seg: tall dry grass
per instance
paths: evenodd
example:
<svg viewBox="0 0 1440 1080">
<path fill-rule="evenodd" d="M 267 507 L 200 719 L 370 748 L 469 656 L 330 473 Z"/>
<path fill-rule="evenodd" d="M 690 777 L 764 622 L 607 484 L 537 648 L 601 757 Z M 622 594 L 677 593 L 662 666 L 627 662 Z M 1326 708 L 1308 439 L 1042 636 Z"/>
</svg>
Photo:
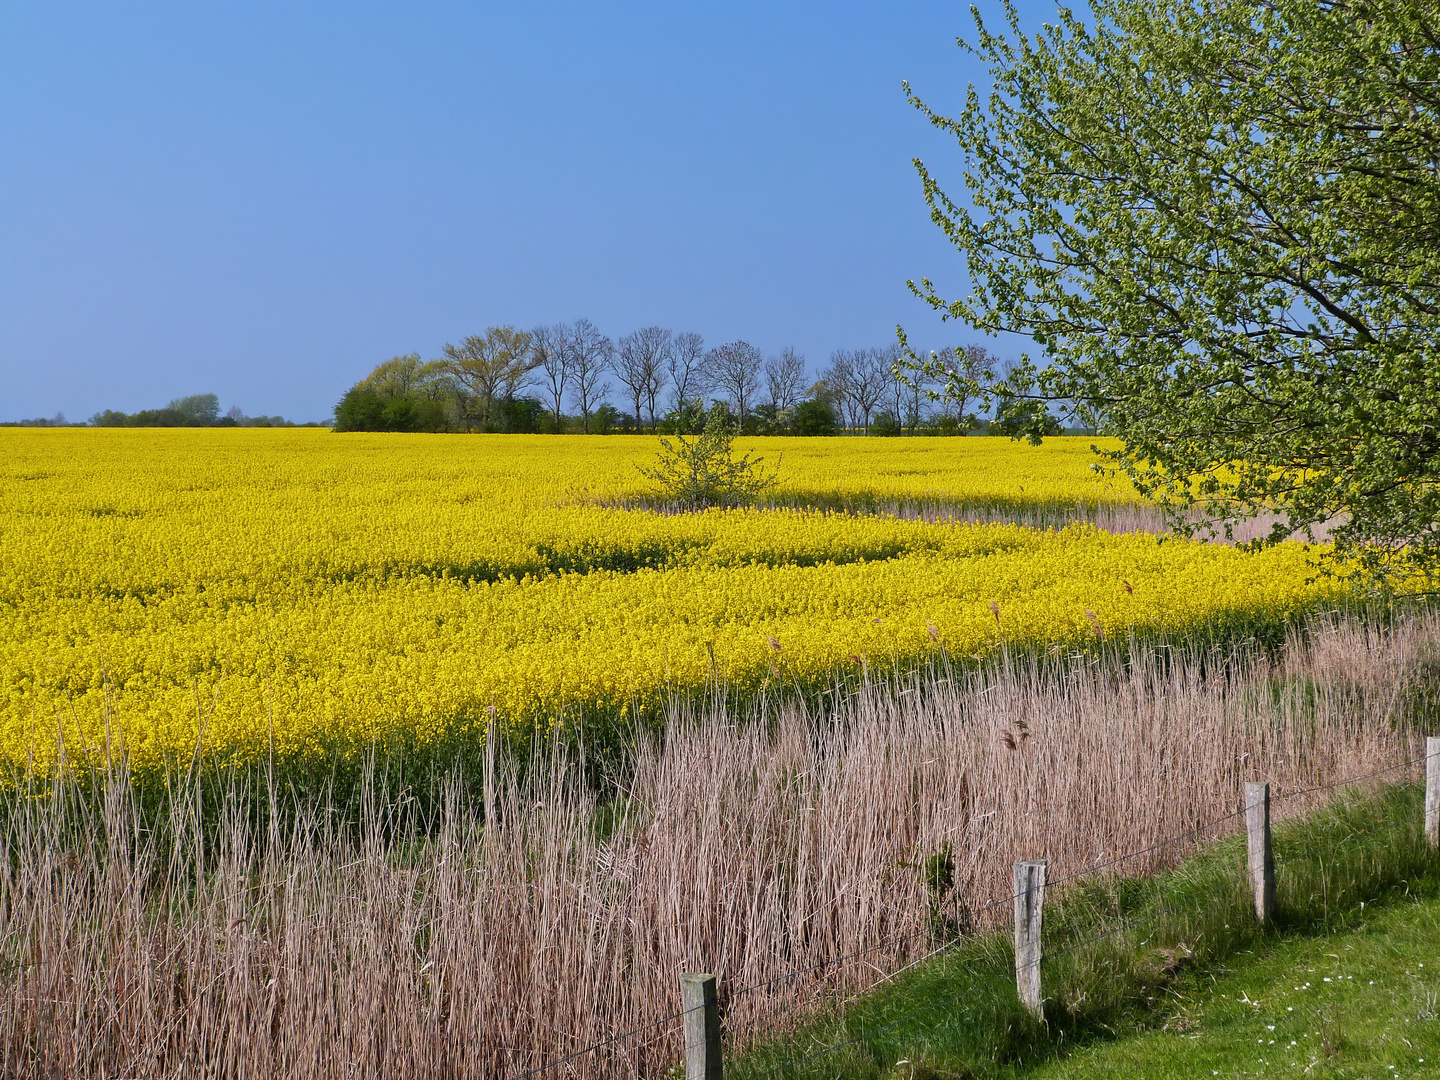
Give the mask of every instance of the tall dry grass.
<svg viewBox="0 0 1440 1080">
<path fill-rule="evenodd" d="M 1171 522 L 1159 507 L 1151 503 L 1078 503 L 1070 506 L 1017 503 L 1007 505 L 975 505 L 957 506 L 936 500 L 928 503 L 912 500 L 907 502 L 889 501 L 865 508 L 865 512 L 880 512 L 904 519 L 971 524 L 1009 523 L 1036 529 L 1060 529 L 1073 524 L 1088 524 L 1113 534 L 1141 533 L 1169 534 L 1174 531 Z M 1225 535 L 1223 522 L 1214 522 L 1199 513 L 1192 513 L 1186 518 L 1198 527 L 1194 539 L 1225 544 L 1244 544 L 1270 536 L 1273 527 L 1285 519 L 1279 514 L 1264 513 L 1230 522 L 1230 536 Z M 1314 540 L 1327 543 L 1334 529 L 1344 521 L 1342 516 L 1318 524 L 1314 530 Z M 1296 536 L 1297 541 L 1309 539 L 1303 533 Z"/>
<path fill-rule="evenodd" d="M 243 776 L 216 805 L 181 781 L 163 818 L 149 820 L 120 774 L 88 794 L 75 781 L 5 798 L 5 861 L 0 881 L 0 1075 L 8 1077 L 507 1077 L 675 1011 L 680 971 L 719 972 L 731 1037 L 742 1041 L 879 980 L 928 952 L 945 933 L 1007 896 L 1013 859 L 1047 856 L 1055 880 L 1236 810 L 1243 780 L 1268 779 L 1283 792 L 1373 770 L 1416 754 L 1440 655 L 1440 618 L 1421 615 L 1390 624 L 1338 617 L 1294 636 L 1281 656 L 1137 648 L 1108 660 L 1016 660 L 979 672 L 934 672 L 899 686 L 878 683 L 818 714 L 781 702 L 764 722 L 734 717 L 717 705 L 674 718 L 664 737 L 639 741 L 623 786 L 599 792 L 564 755 L 496 762 L 494 776 L 452 782 L 443 806 L 422 821 L 405 793 L 368 790 L 359 808 L 334 807 L 321 792 L 292 797 L 287 811 L 256 817 Z M 654 1077 L 678 1060 L 677 1025 L 667 1022 L 573 1060 L 546 1075 Z M 1184 853 L 1174 844 L 1110 871 L 1141 874 Z M 945 852 L 953 854 L 953 882 L 944 882 Z M 1321 794 L 1280 804 L 1296 812 Z"/>
</svg>

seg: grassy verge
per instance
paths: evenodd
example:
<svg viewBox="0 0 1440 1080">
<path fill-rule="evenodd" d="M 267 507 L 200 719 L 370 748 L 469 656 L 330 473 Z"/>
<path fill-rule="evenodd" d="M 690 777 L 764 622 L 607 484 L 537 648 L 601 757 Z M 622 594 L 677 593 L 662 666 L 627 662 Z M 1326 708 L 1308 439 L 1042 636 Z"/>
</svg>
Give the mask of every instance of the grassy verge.
<svg viewBox="0 0 1440 1080">
<path fill-rule="evenodd" d="M 1213 981 L 1176 994 L 1167 1007 L 1164 1026 L 1113 1042 L 1093 1045 L 1067 1059 L 1053 1062 L 1031 1074 L 1048 1080 L 1101 1078 L 1161 1080 L 1196 1077 L 1335 1078 L 1440 1076 L 1440 899 L 1409 897 L 1368 912 L 1360 924 L 1332 933 L 1272 941 L 1237 955 Z"/>
<path fill-rule="evenodd" d="M 1394 786 L 1367 798 L 1353 795 L 1276 830 L 1280 915 L 1273 930 L 1258 929 L 1248 908 L 1242 836 L 1219 842 L 1170 872 L 1145 880 L 1090 882 L 1047 897 L 1044 1023 L 1028 1018 L 1014 998 L 1012 953 L 1004 933 L 969 939 L 783 1040 L 748 1047 L 726 1066 L 728 1077 L 975 1077 L 1127 1075 L 1141 1076 L 1254 1075 L 1263 1049 L 1278 1066 L 1314 1049 L 1298 1037 L 1303 1030 L 1327 1062 L 1346 1061 L 1347 1047 L 1378 1046 L 1390 1054 L 1399 1035 L 1382 1034 L 1360 991 L 1348 999 L 1322 979 L 1371 980 L 1394 995 L 1421 994 L 1402 1016 L 1434 1015 L 1436 983 L 1406 979 L 1422 962 L 1440 965 L 1433 922 L 1426 936 L 1411 933 L 1440 896 L 1440 862 L 1426 849 L 1421 832 L 1422 793 L 1414 786 Z M 1304 1010 L 1279 1036 L 1279 1016 L 1240 997 L 1251 984 L 1267 1003 L 1308 981 Z M 1320 949 L 1341 939 L 1365 943 L 1369 964 L 1335 961 L 1342 948 Z M 1417 1046 L 1412 1058 L 1440 1062 Z M 1212 1012 L 1218 1025 L 1212 1034 L 1204 1026 Z M 1111 1065 L 1112 1053 L 1134 1065 Z M 1321 957 L 1338 973 L 1320 972 Z"/>
</svg>

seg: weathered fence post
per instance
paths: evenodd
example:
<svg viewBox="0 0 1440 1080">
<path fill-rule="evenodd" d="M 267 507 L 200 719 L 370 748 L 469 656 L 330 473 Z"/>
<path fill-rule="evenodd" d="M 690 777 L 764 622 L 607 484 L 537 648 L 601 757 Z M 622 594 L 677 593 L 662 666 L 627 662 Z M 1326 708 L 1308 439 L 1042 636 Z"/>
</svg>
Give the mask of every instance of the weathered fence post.
<svg viewBox="0 0 1440 1080">
<path fill-rule="evenodd" d="M 1015 962 L 1017 993 L 1022 1004 L 1033 1014 L 1039 1017 L 1042 1013 L 1041 974 L 1041 929 L 1046 870 L 1046 861 L 1021 861 L 1014 864 L 1015 936 Z"/>
<path fill-rule="evenodd" d="M 1270 820 L 1270 788 L 1268 783 L 1245 783 L 1245 816 L 1247 832 L 1248 866 L 1254 897 L 1255 914 L 1259 923 L 1268 924 L 1274 920 L 1276 899 L 1275 871 Z"/>
<path fill-rule="evenodd" d="M 723 1080 L 721 1050 L 721 1025 L 716 993 L 716 982 L 714 974 L 682 974 L 680 978 L 682 1002 L 686 1076 L 687 1080 Z"/>
<path fill-rule="evenodd" d="M 1426 739 L 1426 784 L 1425 807 L 1425 832 L 1429 844 L 1432 848 L 1440 849 L 1440 737 L 1431 737 Z"/>
</svg>

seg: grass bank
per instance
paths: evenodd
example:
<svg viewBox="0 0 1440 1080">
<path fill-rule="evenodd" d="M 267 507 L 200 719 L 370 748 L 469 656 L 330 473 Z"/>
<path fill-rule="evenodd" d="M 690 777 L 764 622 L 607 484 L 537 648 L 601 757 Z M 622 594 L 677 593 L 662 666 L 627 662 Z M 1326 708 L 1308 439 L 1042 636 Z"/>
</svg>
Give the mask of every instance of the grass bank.
<svg viewBox="0 0 1440 1080">
<path fill-rule="evenodd" d="M 784 1039 L 754 1044 L 726 1063 L 729 1077 L 853 1078 L 1152 1077 L 1401 1074 L 1440 1071 L 1440 952 L 1440 860 L 1425 846 L 1422 829 L 1423 792 L 1414 785 L 1392 785 L 1373 795 L 1351 794 L 1303 819 L 1286 822 L 1275 831 L 1280 911 L 1274 929 L 1261 930 L 1249 910 L 1242 837 L 1229 837 L 1153 878 L 1085 882 L 1046 899 L 1045 1021 L 1035 1021 L 1019 1007 L 1014 990 L 1012 953 L 1004 933 L 981 936 L 948 948 Z"/>
</svg>

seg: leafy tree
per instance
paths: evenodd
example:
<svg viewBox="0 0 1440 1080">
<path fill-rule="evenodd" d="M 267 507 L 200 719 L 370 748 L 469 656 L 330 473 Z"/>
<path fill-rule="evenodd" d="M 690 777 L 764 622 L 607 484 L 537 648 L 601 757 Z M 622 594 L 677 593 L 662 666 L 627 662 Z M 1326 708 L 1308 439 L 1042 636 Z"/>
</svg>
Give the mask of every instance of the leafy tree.
<svg viewBox="0 0 1440 1080">
<path fill-rule="evenodd" d="M 418 432 L 442 432 L 452 429 L 445 402 L 410 393 L 389 397 L 361 383 L 351 388 L 336 406 L 334 431 L 339 432 L 363 431 Z"/>
<path fill-rule="evenodd" d="M 219 408 L 217 395 L 209 394 L 177 399 L 164 408 L 143 410 L 130 414 L 113 410 L 106 410 L 91 417 L 90 422 L 93 426 L 116 427 L 200 427 L 222 425 L 226 423 L 219 418 Z"/>
<path fill-rule="evenodd" d="M 793 409 L 780 409 L 773 400 L 766 400 L 755 407 L 747 421 L 746 432 L 762 435 L 772 435 L 783 434 L 787 429 L 793 413 Z"/>
<path fill-rule="evenodd" d="M 949 412 L 945 412 L 934 417 L 932 424 L 933 433 L 940 436 L 956 436 L 968 433 L 969 427 L 964 421 L 970 418 L 960 418 Z"/>
<path fill-rule="evenodd" d="M 334 430 L 338 432 L 360 431 L 439 432 L 455 430 L 459 423 L 458 390 L 448 373 L 448 366 L 440 361 L 422 363 L 417 353 L 383 361 L 347 392 L 336 407 Z M 242 419 L 247 426 L 269 426 L 284 423 L 283 418 L 261 418 Z"/>
<path fill-rule="evenodd" d="M 63 412 L 58 412 L 54 418 L 38 418 L 24 419 L 17 421 L 10 421 L 0 422 L 0 426 L 12 427 L 35 427 L 44 428 L 69 426 Z"/>
<path fill-rule="evenodd" d="M 988 426 L 991 434 L 1008 436 L 1013 440 L 1025 439 L 1032 445 L 1041 445 L 1043 437 L 1063 434 L 1061 424 L 1048 407 L 1045 401 L 1022 397 L 1011 396 L 1002 400 L 997 408 L 996 419 Z"/>
<path fill-rule="evenodd" d="M 376 390 L 355 386 L 347 391 L 335 408 L 333 431 L 338 432 L 389 430 L 386 426 L 386 401 Z"/>
<path fill-rule="evenodd" d="M 901 421 L 895 414 L 887 410 L 881 410 L 873 419 L 869 429 L 869 435 L 883 437 L 890 437 L 899 436 L 902 432 Z"/>
<path fill-rule="evenodd" d="M 543 402 L 536 398 L 527 396 L 509 398 L 501 403 L 503 430 L 512 433 L 539 433 L 547 410 Z"/>
<path fill-rule="evenodd" d="M 482 427 L 502 427 L 503 422 L 499 403 L 512 399 L 526 382 L 536 363 L 531 350 L 531 334 L 511 326 L 492 326 L 482 335 L 465 337 L 459 345 L 447 344 L 443 347 L 445 371 L 472 395 L 477 407 L 475 418 Z"/>
<path fill-rule="evenodd" d="M 663 434 L 676 434 L 695 435 L 703 431 L 706 417 L 706 411 L 703 401 L 698 398 L 677 400 L 675 407 L 658 423 L 657 430 Z"/>
<path fill-rule="evenodd" d="M 795 408 L 792 424 L 794 434 L 802 436 L 830 436 L 839 435 L 841 428 L 840 421 L 833 407 L 823 398 L 811 397 L 800 402 Z"/>
<path fill-rule="evenodd" d="M 212 424 L 219 419 L 220 413 L 218 396 L 212 393 L 193 395 L 172 400 L 166 408 L 181 414 L 196 426 L 203 426 Z"/>
<path fill-rule="evenodd" d="M 662 450 L 656 465 L 638 467 L 641 474 L 654 483 L 656 493 L 666 500 L 688 509 L 699 509 L 711 506 L 731 506 L 749 502 L 774 483 L 777 475 L 763 471 L 763 459 L 752 459 L 748 453 L 736 457 L 733 448 L 735 429 L 729 410 L 717 404 L 708 413 L 702 434 L 690 437 L 661 438 Z"/>
<path fill-rule="evenodd" d="M 375 367 L 358 386 L 375 391 L 383 398 L 391 399 L 413 395 L 437 400 L 455 393 L 456 387 L 449 375 L 446 363 L 442 361 L 423 362 L 417 352 L 386 360 Z"/>
<path fill-rule="evenodd" d="M 622 416 L 619 410 L 609 402 L 605 402 L 595 409 L 589 419 L 593 425 L 595 433 L 601 435 L 609 435 L 615 427 L 619 426 Z"/>
<path fill-rule="evenodd" d="M 1092 0 L 1089 24 L 1065 10 L 1036 37 L 1026 37 L 1008 1 L 1009 33 L 993 33 L 980 23 L 971 49 L 988 67 L 994 87 L 985 95 L 972 88 L 962 112 L 951 119 L 910 98 L 964 152 L 966 197 L 952 199 L 917 160 L 931 216 L 963 256 L 973 293 L 948 301 L 926 280 L 911 287 L 946 316 L 988 331 L 1030 335 L 1049 365 L 1024 364 L 999 395 L 1067 402 L 1076 418 L 1125 441 L 1111 460 L 1188 529 L 1199 515 L 1225 524 L 1272 511 L 1280 517 L 1267 543 L 1331 523 L 1339 554 L 1359 572 L 1440 568 L 1440 173 L 1440 17 L 1433 6 L 1402 0 Z"/>
<path fill-rule="evenodd" d="M 124 425 L 134 427 L 184 427 L 199 426 L 192 415 L 171 407 L 158 409 L 139 410 L 126 418 Z"/>
</svg>

